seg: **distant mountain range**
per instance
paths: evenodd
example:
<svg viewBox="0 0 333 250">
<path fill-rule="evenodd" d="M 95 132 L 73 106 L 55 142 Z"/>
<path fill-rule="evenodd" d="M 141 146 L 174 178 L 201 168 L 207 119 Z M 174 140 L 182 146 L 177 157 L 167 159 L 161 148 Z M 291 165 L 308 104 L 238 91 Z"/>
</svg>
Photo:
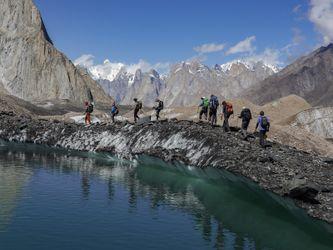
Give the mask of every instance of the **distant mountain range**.
<svg viewBox="0 0 333 250">
<path fill-rule="evenodd" d="M 202 96 L 209 96 L 213 93 L 224 98 L 234 98 L 243 94 L 242 92 L 257 83 L 278 72 L 278 68 L 259 61 L 243 61 L 239 60 L 220 65 L 211 68 L 198 61 L 183 62 L 173 65 L 167 75 L 162 76 L 156 71 L 143 72 L 139 69 L 133 74 L 129 73 L 124 64 L 111 64 L 107 59 L 102 67 L 92 67 L 88 69 L 92 77 L 100 83 L 104 90 L 116 99 L 119 103 L 127 105 L 132 103 L 133 98 L 137 98 L 141 100 L 148 106 L 152 106 L 156 97 L 164 100 L 166 106 L 192 106 L 197 104 Z"/>
<path fill-rule="evenodd" d="M 117 101 L 123 104 L 131 104 L 134 97 L 141 99 L 147 105 L 153 105 L 154 100 L 157 96 L 163 100 L 168 107 L 183 106 L 192 106 L 197 104 L 201 96 L 208 96 L 213 93 L 224 99 L 240 98 L 249 100 L 254 103 L 261 105 L 286 96 L 294 94 L 304 98 L 313 106 L 333 106 L 333 43 L 320 48 L 310 54 L 300 58 L 280 71 L 275 65 L 266 64 L 260 61 L 245 61 L 239 60 L 220 65 L 209 67 L 198 61 L 184 62 L 173 65 L 167 75 L 161 77 L 154 69 L 149 72 L 143 72 L 139 70 L 134 74 L 128 73 L 124 64 L 116 64 L 109 72 L 98 72 L 92 68 L 88 69 L 93 78 L 99 82 L 107 93 L 115 97 Z"/>
</svg>

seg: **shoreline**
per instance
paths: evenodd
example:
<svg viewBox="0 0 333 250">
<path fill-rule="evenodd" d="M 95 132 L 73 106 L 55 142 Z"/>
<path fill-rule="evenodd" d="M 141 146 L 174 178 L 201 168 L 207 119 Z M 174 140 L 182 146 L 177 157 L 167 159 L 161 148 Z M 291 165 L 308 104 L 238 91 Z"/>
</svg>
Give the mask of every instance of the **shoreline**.
<svg viewBox="0 0 333 250">
<path fill-rule="evenodd" d="M 34 119 L 23 115 L 19 116 L 9 112 L 0 112 L 0 138 L 6 141 L 40 144 L 58 148 L 82 151 L 106 152 L 121 158 L 131 160 L 137 156 L 144 155 L 155 157 L 171 164 L 179 163 L 189 166 L 202 168 L 211 167 L 225 170 L 233 174 L 244 177 L 258 184 L 261 188 L 282 196 L 287 196 L 293 199 L 296 205 L 306 210 L 307 214 L 313 217 L 333 224 L 333 159 L 330 159 L 300 151 L 290 147 L 276 143 L 272 143 L 271 147 L 264 149 L 260 148 L 257 141 L 253 142 L 245 142 L 237 132 L 223 133 L 221 127 L 211 128 L 208 124 L 173 120 L 169 121 L 153 122 L 147 124 L 135 125 L 128 123 L 118 123 L 111 125 L 103 124 L 87 127 L 71 123 Z"/>
</svg>

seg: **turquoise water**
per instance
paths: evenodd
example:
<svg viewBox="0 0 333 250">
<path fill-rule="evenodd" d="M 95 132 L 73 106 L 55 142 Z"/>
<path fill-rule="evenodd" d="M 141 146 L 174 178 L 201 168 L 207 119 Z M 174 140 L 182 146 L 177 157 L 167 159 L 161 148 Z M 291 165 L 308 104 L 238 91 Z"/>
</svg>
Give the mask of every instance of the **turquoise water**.
<svg viewBox="0 0 333 250">
<path fill-rule="evenodd" d="M 263 191 L 241 179 L 216 170 L 210 169 L 204 171 L 190 168 L 164 165 L 159 161 L 147 158 L 143 163 L 137 164 L 117 160 L 105 155 L 58 151 L 30 145 L 0 143 L 0 249 L 117 249 L 333 249 L 333 231 L 331 226 L 310 218 L 288 201 Z"/>
</svg>

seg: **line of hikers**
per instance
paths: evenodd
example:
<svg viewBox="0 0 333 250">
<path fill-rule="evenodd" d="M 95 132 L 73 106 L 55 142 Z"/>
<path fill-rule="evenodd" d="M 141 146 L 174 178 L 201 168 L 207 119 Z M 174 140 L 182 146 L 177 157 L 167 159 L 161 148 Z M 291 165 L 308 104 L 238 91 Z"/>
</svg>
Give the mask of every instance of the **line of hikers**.
<svg viewBox="0 0 333 250">
<path fill-rule="evenodd" d="M 200 122 L 204 116 L 205 120 L 208 120 L 213 127 L 217 124 L 217 119 L 218 109 L 220 105 L 218 99 L 215 95 L 211 95 L 210 99 L 202 96 L 201 101 L 198 107 L 199 117 Z M 270 122 L 269 117 L 265 116 L 264 112 L 261 111 L 256 123 L 255 132 L 259 129 L 260 146 L 265 147 L 266 145 L 265 141 L 266 139 L 266 135 L 270 128 Z M 223 124 L 222 126 L 225 132 L 230 132 L 229 120 L 230 116 L 234 114 L 233 105 L 229 102 L 223 101 L 222 104 L 221 115 L 221 119 L 223 119 Z M 238 117 L 242 120 L 241 130 L 244 138 L 246 141 L 248 137 L 248 132 L 247 132 L 250 122 L 252 119 L 252 114 L 250 108 L 243 107 L 243 109 Z M 143 108 L 143 103 L 136 98 L 133 99 L 135 105 L 133 114 L 135 124 L 140 118 L 139 113 Z M 85 102 L 86 109 L 85 114 L 85 124 L 90 125 L 91 123 L 91 114 L 94 109 L 94 103 Z M 164 102 L 157 98 L 154 101 L 158 104 L 154 107 L 157 122 L 160 118 L 160 113 L 164 108 Z M 114 101 L 111 108 L 111 119 L 114 124 L 115 118 L 119 113 L 119 108 Z"/>
<path fill-rule="evenodd" d="M 140 101 L 136 98 L 133 99 L 133 100 L 135 104 L 134 113 L 134 122 L 137 123 L 138 119 L 140 119 L 139 115 L 138 117 L 139 112 L 143 109 L 143 105 L 141 101 Z M 160 113 L 164 108 L 164 102 L 157 98 L 155 100 L 156 106 L 153 108 L 155 111 L 156 120 L 158 121 L 160 118 Z"/>
<path fill-rule="evenodd" d="M 85 124 L 87 125 L 91 125 L 91 113 L 93 112 L 94 108 L 94 104 L 95 103 L 91 102 L 90 103 L 86 101 L 85 104 L 85 109 L 86 107 L 85 114 Z M 139 113 L 143 108 L 143 105 L 141 101 L 140 101 L 136 98 L 133 99 L 133 100 L 135 104 L 134 111 L 134 121 L 136 124 L 139 118 L 140 120 Z M 155 101 L 157 104 L 154 108 L 155 110 L 156 120 L 160 120 L 160 113 L 164 108 L 164 102 L 157 98 L 156 97 Z M 112 122 L 114 123 L 115 122 L 115 118 L 119 113 L 119 109 L 115 101 L 112 104 L 110 113 Z"/>
<path fill-rule="evenodd" d="M 199 117 L 200 122 L 203 117 L 210 122 L 212 126 L 215 126 L 217 122 L 217 117 L 219 105 L 220 105 L 218 99 L 215 95 L 211 95 L 210 99 L 205 97 L 201 97 L 201 101 L 198 107 Z M 256 123 L 255 132 L 259 130 L 260 145 L 263 147 L 266 147 L 266 142 L 265 142 L 267 135 L 266 135 L 270 128 L 270 121 L 269 117 L 265 116 L 264 111 L 261 111 L 258 118 Z M 230 132 L 229 120 L 230 116 L 234 114 L 233 105 L 229 102 L 223 101 L 222 104 L 221 115 L 221 119 L 224 121 L 222 126 L 225 132 Z M 246 141 L 248 137 L 248 133 L 247 131 L 249 126 L 252 119 L 252 114 L 250 108 L 243 107 L 241 112 L 238 117 L 242 120 L 241 130 L 244 138 Z"/>
</svg>

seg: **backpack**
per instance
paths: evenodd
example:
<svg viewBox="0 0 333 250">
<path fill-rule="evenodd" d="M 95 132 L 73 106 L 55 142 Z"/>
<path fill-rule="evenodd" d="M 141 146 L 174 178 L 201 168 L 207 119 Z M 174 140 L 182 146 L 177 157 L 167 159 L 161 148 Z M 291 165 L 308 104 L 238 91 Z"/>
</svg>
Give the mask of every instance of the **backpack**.
<svg viewBox="0 0 333 250">
<path fill-rule="evenodd" d="M 206 97 L 203 101 L 203 107 L 208 108 L 209 106 L 209 99 L 207 98 Z"/>
<path fill-rule="evenodd" d="M 250 121 L 252 119 L 252 115 L 250 110 L 248 109 L 244 109 L 243 112 L 243 118 L 248 121 Z"/>
<path fill-rule="evenodd" d="M 215 96 L 211 98 L 210 103 L 210 108 L 216 110 L 217 110 L 217 109 L 219 105 L 219 104 L 218 100 L 216 96 Z"/>
<path fill-rule="evenodd" d="M 87 109 L 88 112 L 91 113 L 94 111 L 94 106 L 91 104 L 90 104 Z"/>
<path fill-rule="evenodd" d="M 119 112 L 117 106 L 112 106 L 111 111 L 111 113 L 117 115 Z"/>
<path fill-rule="evenodd" d="M 161 110 L 164 109 L 164 105 L 163 101 L 159 101 L 159 106 L 157 107 Z"/>
<path fill-rule="evenodd" d="M 143 106 L 141 101 L 138 101 L 137 106 L 139 110 L 142 109 Z"/>
<path fill-rule="evenodd" d="M 269 131 L 269 125 L 268 118 L 266 116 L 262 116 L 261 119 L 261 124 L 260 124 L 262 128 L 266 131 Z"/>
<path fill-rule="evenodd" d="M 234 114 L 233 107 L 234 106 L 230 103 L 227 103 L 226 106 L 227 113 L 230 115 Z"/>
</svg>

